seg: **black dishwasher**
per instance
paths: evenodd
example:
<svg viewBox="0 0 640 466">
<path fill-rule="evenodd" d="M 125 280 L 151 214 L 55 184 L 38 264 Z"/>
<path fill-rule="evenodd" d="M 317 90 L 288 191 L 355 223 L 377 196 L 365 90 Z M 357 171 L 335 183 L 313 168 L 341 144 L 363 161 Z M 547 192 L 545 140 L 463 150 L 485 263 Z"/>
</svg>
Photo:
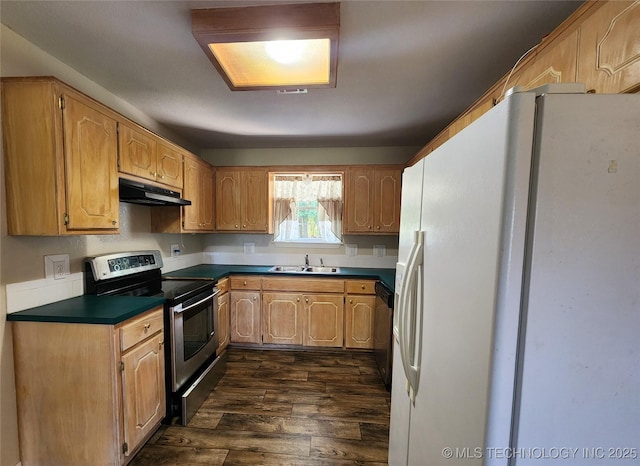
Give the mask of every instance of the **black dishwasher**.
<svg viewBox="0 0 640 466">
<path fill-rule="evenodd" d="M 376 282 L 375 286 L 376 300 L 374 320 L 374 355 L 381 377 L 389 390 L 391 382 L 393 351 L 393 305 L 394 293 L 380 282 Z"/>
</svg>

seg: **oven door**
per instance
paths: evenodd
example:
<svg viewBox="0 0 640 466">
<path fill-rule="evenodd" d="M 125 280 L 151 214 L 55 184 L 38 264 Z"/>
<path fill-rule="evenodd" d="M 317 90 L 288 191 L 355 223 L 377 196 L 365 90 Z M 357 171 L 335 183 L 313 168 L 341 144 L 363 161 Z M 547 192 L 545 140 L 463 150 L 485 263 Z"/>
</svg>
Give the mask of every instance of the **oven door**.
<svg viewBox="0 0 640 466">
<path fill-rule="evenodd" d="M 217 321 L 217 295 L 219 291 L 216 287 L 170 308 L 169 312 L 171 321 L 172 392 L 177 392 L 180 388 L 211 356 L 215 354 L 218 344 Z"/>
</svg>

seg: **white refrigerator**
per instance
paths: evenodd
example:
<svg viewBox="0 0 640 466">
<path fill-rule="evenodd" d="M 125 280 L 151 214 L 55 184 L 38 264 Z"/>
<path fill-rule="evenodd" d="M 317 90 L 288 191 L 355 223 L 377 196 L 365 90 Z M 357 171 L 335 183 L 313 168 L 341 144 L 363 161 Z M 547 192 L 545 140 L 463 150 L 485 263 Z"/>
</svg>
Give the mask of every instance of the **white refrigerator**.
<svg viewBox="0 0 640 466">
<path fill-rule="evenodd" d="M 640 465 L 640 95 L 585 95 L 583 85 L 550 85 L 528 92 L 513 92 L 493 109 L 403 173 L 401 221 L 396 283 L 389 459 L 390 466 L 520 465 Z"/>
</svg>

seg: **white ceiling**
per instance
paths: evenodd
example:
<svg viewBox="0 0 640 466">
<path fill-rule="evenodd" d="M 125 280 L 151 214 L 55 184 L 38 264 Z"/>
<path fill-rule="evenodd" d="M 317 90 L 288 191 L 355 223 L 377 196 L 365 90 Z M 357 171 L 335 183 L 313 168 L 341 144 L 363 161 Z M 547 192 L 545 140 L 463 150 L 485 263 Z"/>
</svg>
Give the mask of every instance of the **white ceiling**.
<svg viewBox="0 0 640 466">
<path fill-rule="evenodd" d="M 580 1 L 502 1 L 350 0 L 342 2 L 337 88 L 313 90 L 304 95 L 278 95 L 272 91 L 231 92 L 191 35 L 190 9 L 255 4 L 261 2 L 233 1 L 23 1 L 0 1 L 0 19 L 3 24 L 202 149 L 244 147 L 417 146 L 425 144 L 511 68 L 521 54 L 539 41 L 580 5 Z"/>
</svg>

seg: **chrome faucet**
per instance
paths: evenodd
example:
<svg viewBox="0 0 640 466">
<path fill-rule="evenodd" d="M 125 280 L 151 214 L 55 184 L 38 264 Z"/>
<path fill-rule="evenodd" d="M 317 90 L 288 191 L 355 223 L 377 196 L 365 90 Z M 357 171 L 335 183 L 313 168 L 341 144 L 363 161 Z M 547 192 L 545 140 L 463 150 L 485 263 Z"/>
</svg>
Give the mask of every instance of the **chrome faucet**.
<svg viewBox="0 0 640 466">
<path fill-rule="evenodd" d="M 305 266 L 308 267 L 309 267 L 309 258 L 307 253 L 305 256 Z"/>
</svg>

